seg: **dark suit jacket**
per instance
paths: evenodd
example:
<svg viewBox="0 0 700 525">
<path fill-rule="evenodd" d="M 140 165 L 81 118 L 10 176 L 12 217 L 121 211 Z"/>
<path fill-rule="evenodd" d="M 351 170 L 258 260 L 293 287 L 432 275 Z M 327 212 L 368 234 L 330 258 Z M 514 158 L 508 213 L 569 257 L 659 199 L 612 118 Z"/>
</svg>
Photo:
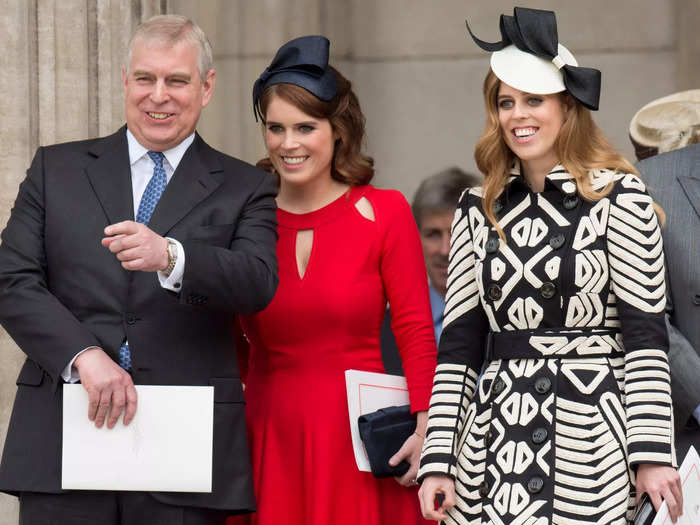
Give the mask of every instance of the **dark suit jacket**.
<svg viewBox="0 0 700 525">
<path fill-rule="evenodd" d="M 670 340 L 669 357 L 673 393 L 674 415 L 679 446 L 679 463 L 691 443 L 700 451 L 700 432 L 693 419 L 689 428 L 684 427 L 693 411 L 700 403 L 700 143 L 679 150 L 649 158 L 639 163 L 638 168 L 653 198 L 666 212 L 666 225 L 662 228 L 667 274 L 667 322 Z"/>
<path fill-rule="evenodd" d="M 153 272 L 128 272 L 100 242 L 106 225 L 133 218 L 132 186 L 125 128 L 105 138 L 39 148 L 20 190 L 0 245 L 0 322 L 28 357 L 17 379 L 18 388 L 0 468 L 0 490 L 11 493 L 22 491 L 61 492 L 61 372 L 79 350 L 98 344 L 116 361 L 120 344 L 128 338 L 132 354 L 134 384 L 215 386 L 213 469 L 213 492 L 209 494 L 156 494 L 157 499 L 167 503 L 225 509 L 253 509 L 254 503 L 244 421 L 244 402 L 233 345 L 233 313 L 252 313 L 265 307 L 274 295 L 277 283 L 275 196 L 277 184 L 270 175 L 210 148 L 198 135 L 187 150 L 152 215 L 149 227 L 159 234 L 180 240 L 185 250 L 185 270 L 180 294 L 162 288 Z"/>
</svg>

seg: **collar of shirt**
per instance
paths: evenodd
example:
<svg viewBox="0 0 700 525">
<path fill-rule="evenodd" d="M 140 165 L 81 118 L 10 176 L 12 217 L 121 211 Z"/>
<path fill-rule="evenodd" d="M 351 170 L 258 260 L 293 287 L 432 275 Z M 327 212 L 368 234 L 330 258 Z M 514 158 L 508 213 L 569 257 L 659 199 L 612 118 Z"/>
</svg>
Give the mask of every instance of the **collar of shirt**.
<svg viewBox="0 0 700 525">
<path fill-rule="evenodd" d="M 445 300 L 434 288 L 429 281 L 429 293 L 430 303 L 434 327 L 436 339 L 436 342 L 439 338 L 442 330 L 442 325 L 444 317 Z"/>
<path fill-rule="evenodd" d="M 429 293 L 432 316 L 435 323 L 439 321 L 443 318 L 445 306 L 445 300 L 435 289 L 431 283 L 429 283 Z"/>
<path fill-rule="evenodd" d="M 127 138 L 129 154 L 131 176 L 134 217 L 138 216 L 138 210 L 141 199 L 146 188 L 153 175 L 154 167 L 154 163 L 147 154 L 148 150 L 138 142 L 134 135 L 127 129 Z M 164 151 L 165 160 L 163 166 L 166 173 L 166 180 L 169 183 L 174 173 L 187 150 L 194 140 L 195 134 L 193 133 L 174 148 Z"/>
<path fill-rule="evenodd" d="M 195 134 L 192 133 L 176 146 L 168 150 L 162 152 L 166 159 L 172 170 L 166 170 L 169 179 L 177 168 L 186 151 L 194 140 Z M 126 132 L 128 145 L 130 165 L 133 167 L 135 163 L 142 159 L 150 151 L 140 144 L 128 128 Z"/>
</svg>

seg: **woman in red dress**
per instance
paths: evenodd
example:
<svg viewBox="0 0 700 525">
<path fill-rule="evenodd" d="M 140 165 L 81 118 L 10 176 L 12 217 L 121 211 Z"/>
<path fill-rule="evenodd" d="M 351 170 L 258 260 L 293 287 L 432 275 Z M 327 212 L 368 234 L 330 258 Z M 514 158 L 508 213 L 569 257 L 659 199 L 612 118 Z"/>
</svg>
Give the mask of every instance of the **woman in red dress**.
<svg viewBox="0 0 700 525">
<path fill-rule="evenodd" d="M 436 355 L 426 275 L 417 228 L 406 200 L 398 191 L 376 189 L 368 184 L 374 173 L 372 159 L 360 153 L 365 121 L 349 82 L 327 63 L 329 42 L 322 36 L 298 38 L 284 45 L 254 87 L 255 113 L 262 118 L 268 156 L 257 165 L 280 175 L 280 190 L 277 198 L 279 285 L 275 298 L 263 312 L 240 319 L 250 346 L 246 382 L 247 416 L 258 511 L 249 518 L 252 524 L 355 525 L 379 525 L 390 521 L 404 525 L 422 523 L 415 480 L 423 438 Z M 412 412 L 417 415 L 417 429 L 392 459 L 393 464 L 405 459 L 412 465 L 403 477 L 378 479 L 356 467 L 351 440 L 344 373 L 349 368 L 383 373 L 379 336 L 387 301 L 391 304 L 392 322 L 407 381 Z M 246 522 L 233 517 L 229 523 Z"/>
</svg>

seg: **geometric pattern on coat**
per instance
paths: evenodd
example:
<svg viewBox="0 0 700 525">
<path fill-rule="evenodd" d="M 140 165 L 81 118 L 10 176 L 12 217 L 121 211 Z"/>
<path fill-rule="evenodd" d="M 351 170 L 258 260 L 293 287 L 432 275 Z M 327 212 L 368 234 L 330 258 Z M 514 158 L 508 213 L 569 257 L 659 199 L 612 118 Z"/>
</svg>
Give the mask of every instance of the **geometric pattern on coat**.
<svg viewBox="0 0 700 525">
<path fill-rule="evenodd" d="M 636 175 L 596 169 L 589 174 L 594 190 L 613 186 L 609 194 L 595 203 L 579 198 L 573 177 L 558 165 L 547 175 L 544 192 L 531 193 L 516 167 L 494 207 L 508 242 L 501 241 L 481 208 L 481 187 L 464 192 L 453 220 L 445 316 L 419 476 L 446 474 L 455 479 L 457 505 L 448 511 L 447 524 L 626 524 L 634 509 L 634 466 L 644 462 L 675 465 L 669 376 L 667 358 L 668 339 L 664 319 L 664 275 L 662 243 L 657 217 L 643 183 Z M 489 360 L 484 349 L 491 338 L 513 342 L 501 347 L 508 357 Z"/>
</svg>

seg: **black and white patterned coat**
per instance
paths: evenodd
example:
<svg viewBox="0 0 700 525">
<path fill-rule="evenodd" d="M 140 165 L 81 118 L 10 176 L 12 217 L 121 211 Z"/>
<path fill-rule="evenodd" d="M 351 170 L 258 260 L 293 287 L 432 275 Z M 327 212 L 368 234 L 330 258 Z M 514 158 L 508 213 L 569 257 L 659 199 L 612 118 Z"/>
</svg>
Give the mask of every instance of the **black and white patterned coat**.
<svg viewBox="0 0 700 525">
<path fill-rule="evenodd" d="M 445 473 L 455 478 L 457 505 L 448 512 L 447 524 L 539 525 L 552 524 L 626 524 L 633 508 L 635 466 L 641 463 L 675 464 L 670 386 L 667 358 L 668 339 L 664 319 L 665 292 L 662 239 L 651 200 L 638 176 L 599 170 L 589 173 L 594 190 L 613 182 L 612 191 L 597 203 L 579 198 L 573 177 L 559 165 L 548 174 L 543 192 L 532 193 L 516 169 L 496 203 L 497 216 L 508 240 L 503 244 L 483 212 L 480 187 L 464 193 L 453 221 L 446 310 L 419 477 Z M 477 381 L 483 362 L 487 364 L 481 380 Z"/>
</svg>

